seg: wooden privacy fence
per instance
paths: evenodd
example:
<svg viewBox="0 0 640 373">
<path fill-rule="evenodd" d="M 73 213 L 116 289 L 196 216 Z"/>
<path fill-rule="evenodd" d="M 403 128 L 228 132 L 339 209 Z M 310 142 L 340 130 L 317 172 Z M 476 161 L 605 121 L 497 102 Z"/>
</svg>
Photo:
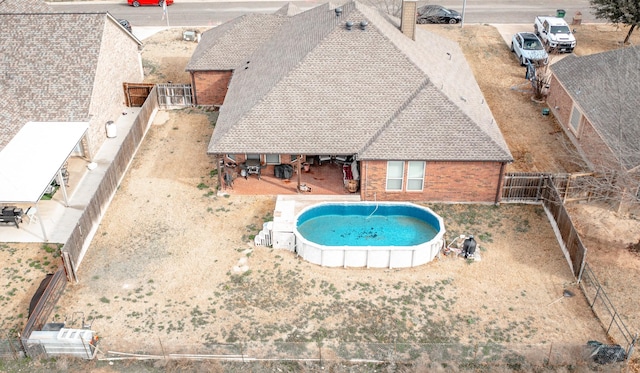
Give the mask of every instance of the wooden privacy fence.
<svg viewBox="0 0 640 373">
<path fill-rule="evenodd" d="M 156 84 L 150 83 L 123 83 L 123 86 L 126 104 L 129 107 L 142 107 L 146 101 L 147 97 L 149 96 L 155 85 Z"/>
<path fill-rule="evenodd" d="M 581 186 L 585 184 L 579 180 L 586 177 L 594 177 L 590 174 L 563 174 L 527 173 L 511 173 L 505 175 L 502 197 L 502 202 L 511 203 L 531 203 L 542 204 L 549 215 L 550 221 L 576 278 L 580 281 L 580 276 L 583 268 L 586 255 L 586 248 L 583 244 L 572 222 L 569 214 L 564 205 L 565 202 L 571 200 L 587 199 L 589 194 Z"/>
<path fill-rule="evenodd" d="M 551 179 L 555 186 L 562 202 L 568 202 L 582 200 L 590 200 L 592 193 L 589 187 L 595 183 L 592 182 L 595 177 L 593 173 L 558 174 L 540 173 L 505 173 L 502 195 L 502 201 L 506 202 L 525 203 L 529 202 L 536 203 L 540 203 L 543 191 L 547 186 L 546 180 Z"/>
<path fill-rule="evenodd" d="M 83 212 L 69 238 L 62 249 L 62 258 L 70 281 L 77 281 L 76 271 L 78 262 L 85 247 L 89 245 L 92 233 L 96 230 L 102 216 L 106 211 L 109 203 L 144 137 L 150 124 L 151 115 L 157 107 L 156 89 L 154 87 L 132 127 L 105 173 L 92 198 Z"/>
<path fill-rule="evenodd" d="M 586 263 L 586 249 L 572 221 L 564 203 L 570 201 L 589 199 L 591 194 L 585 185 L 594 185 L 584 178 L 595 177 L 591 174 L 562 175 L 540 174 L 508 174 L 505 178 L 505 182 L 503 190 L 503 202 L 532 203 L 539 203 L 544 206 L 562 249 L 574 274 L 594 313 L 599 319 L 610 338 L 617 343 L 626 345 L 626 355 L 627 361 L 633 352 L 637 337 L 631 334 L 592 271 Z"/>
<path fill-rule="evenodd" d="M 26 347 L 29 338 L 34 330 L 41 330 L 46 323 L 52 312 L 55 306 L 61 297 L 67 285 L 67 277 L 62 266 L 56 271 L 33 310 L 32 310 L 26 325 L 21 335 L 22 346 Z M 36 345 L 32 345 L 31 348 L 26 349 L 26 354 L 30 357 L 40 356 L 44 351 Z"/>
</svg>

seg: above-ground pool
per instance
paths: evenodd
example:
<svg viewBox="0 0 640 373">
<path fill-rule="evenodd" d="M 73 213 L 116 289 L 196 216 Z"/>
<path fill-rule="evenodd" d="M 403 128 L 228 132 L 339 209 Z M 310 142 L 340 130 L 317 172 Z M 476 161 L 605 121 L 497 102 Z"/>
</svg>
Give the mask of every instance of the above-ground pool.
<svg viewBox="0 0 640 373">
<path fill-rule="evenodd" d="M 397 268 L 418 266 L 431 261 L 438 254 L 444 243 L 443 237 L 445 232 L 442 218 L 428 208 L 409 203 L 377 202 L 344 202 L 342 203 L 322 203 L 305 209 L 297 215 L 295 227 L 296 252 L 306 260 L 319 265 L 331 267 L 352 267 Z"/>
</svg>

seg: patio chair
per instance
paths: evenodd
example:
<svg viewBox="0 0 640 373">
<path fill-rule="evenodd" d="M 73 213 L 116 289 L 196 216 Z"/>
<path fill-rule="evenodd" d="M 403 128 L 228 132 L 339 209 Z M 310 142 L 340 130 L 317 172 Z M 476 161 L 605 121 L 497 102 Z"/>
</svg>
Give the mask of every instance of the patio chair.
<svg viewBox="0 0 640 373">
<path fill-rule="evenodd" d="M 329 162 L 330 163 L 332 159 L 332 156 L 330 155 L 319 155 L 318 157 L 319 161 L 319 165 L 321 165 L 325 162 Z"/>
</svg>

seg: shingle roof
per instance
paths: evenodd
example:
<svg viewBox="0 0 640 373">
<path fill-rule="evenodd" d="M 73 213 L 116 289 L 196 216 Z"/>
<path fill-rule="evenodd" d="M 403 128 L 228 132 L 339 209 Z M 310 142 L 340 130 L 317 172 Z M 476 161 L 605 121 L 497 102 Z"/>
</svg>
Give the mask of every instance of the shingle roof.
<svg viewBox="0 0 640 373">
<path fill-rule="evenodd" d="M 302 11 L 299 7 L 292 3 L 287 3 L 273 14 L 280 15 L 289 16 L 293 16 L 302 12 Z"/>
<path fill-rule="evenodd" d="M 232 70 L 240 64 L 255 50 L 275 33 L 286 20 L 286 16 L 278 14 L 247 14 L 224 23 L 203 33 L 201 40 L 184 70 L 189 71 L 218 70 Z"/>
<path fill-rule="evenodd" d="M 48 4 L 41 0 L 4 0 L 0 2 L 0 13 L 48 13 L 52 12 L 52 8 Z"/>
<path fill-rule="evenodd" d="M 640 165 L 640 115 L 638 109 L 640 105 L 640 45 L 581 57 L 569 56 L 551 66 L 552 71 L 581 110 L 611 149 L 615 152 L 626 168 L 630 169 Z"/>
<path fill-rule="evenodd" d="M 343 15 L 337 16 L 327 3 L 291 18 L 267 41 L 235 69 L 209 148 L 209 153 L 225 153 L 358 154 L 360 159 L 401 159 L 511 161 L 512 157 L 460 49 L 452 41 L 418 30 L 416 43 L 402 34 L 397 27 L 375 10 L 354 2 L 341 5 Z M 344 26 L 347 21 L 354 22 L 351 31 Z M 369 22 L 364 31 L 360 25 L 364 21 Z"/>
<path fill-rule="evenodd" d="M 4 147 L 17 131 L 28 121 L 88 121 L 90 100 L 106 17 L 106 13 L 85 13 L 81 14 L 0 14 L 0 22 L 3 26 L 3 30 L 0 34 L 0 89 L 3 98 L 0 102 L 0 149 Z"/>
</svg>

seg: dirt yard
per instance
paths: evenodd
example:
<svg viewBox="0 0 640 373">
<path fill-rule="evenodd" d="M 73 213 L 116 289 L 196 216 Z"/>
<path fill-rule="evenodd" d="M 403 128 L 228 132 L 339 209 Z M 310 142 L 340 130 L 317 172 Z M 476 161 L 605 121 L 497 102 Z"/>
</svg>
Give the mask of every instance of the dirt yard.
<svg viewBox="0 0 640 373">
<path fill-rule="evenodd" d="M 536 345 L 563 347 L 581 345 L 590 340 L 605 340 L 603 332 L 577 288 L 542 209 L 535 206 L 429 206 L 444 216 L 449 238 L 462 233 L 474 233 L 479 239 L 481 261 L 472 263 L 451 256 L 411 270 L 331 269 L 308 264 L 290 253 L 251 245 L 251 240 L 265 221 L 271 219 L 275 201 L 274 196 L 244 196 L 216 197 L 212 161 L 205 153 L 216 116 L 194 109 L 160 112 L 110 207 L 79 270 L 80 283 L 69 286 L 51 321 L 59 321 L 81 311 L 101 337 L 100 351 L 154 353 L 212 353 L 216 344 L 256 341 L 268 342 L 346 341 L 351 343 L 404 341 L 409 342 L 494 343 L 513 346 Z M 460 42 L 516 160 L 509 171 L 567 172 L 580 170 L 566 149 L 564 136 L 552 117 L 541 116 L 541 105 L 532 102 L 524 84 L 521 68 L 493 26 L 465 25 L 464 29 L 442 26 L 423 26 Z M 640 238 L 637 220 L 622 218 L 593 206 L 576 206 L 571 208 L 590 250 L 587 257 L 632 330 L 640 329 L 640 313 L 636 307 L 640 289 L 632 280 L 640 274 L 640 260 L 624 248 Z M 143 63 L 148 82 L 190 83 L 184 67 L 197 44 L 181 41 L 182 29 L 171 29 L 144 40 Z M 613 32 L 603 26 L 583 26 L 579 29 L 577 54 L 614 48 L 626 31 Z M 564 289 L 577 294 L 572 298 L 562 298 Z M 590 35 L 589 48 L 584 47 L 583 35 Z M 7 244 L 2 250 L 15 250 L 17 245 Z M 14 260 L 16 268 L 26 260 Z"/>
</svg>

